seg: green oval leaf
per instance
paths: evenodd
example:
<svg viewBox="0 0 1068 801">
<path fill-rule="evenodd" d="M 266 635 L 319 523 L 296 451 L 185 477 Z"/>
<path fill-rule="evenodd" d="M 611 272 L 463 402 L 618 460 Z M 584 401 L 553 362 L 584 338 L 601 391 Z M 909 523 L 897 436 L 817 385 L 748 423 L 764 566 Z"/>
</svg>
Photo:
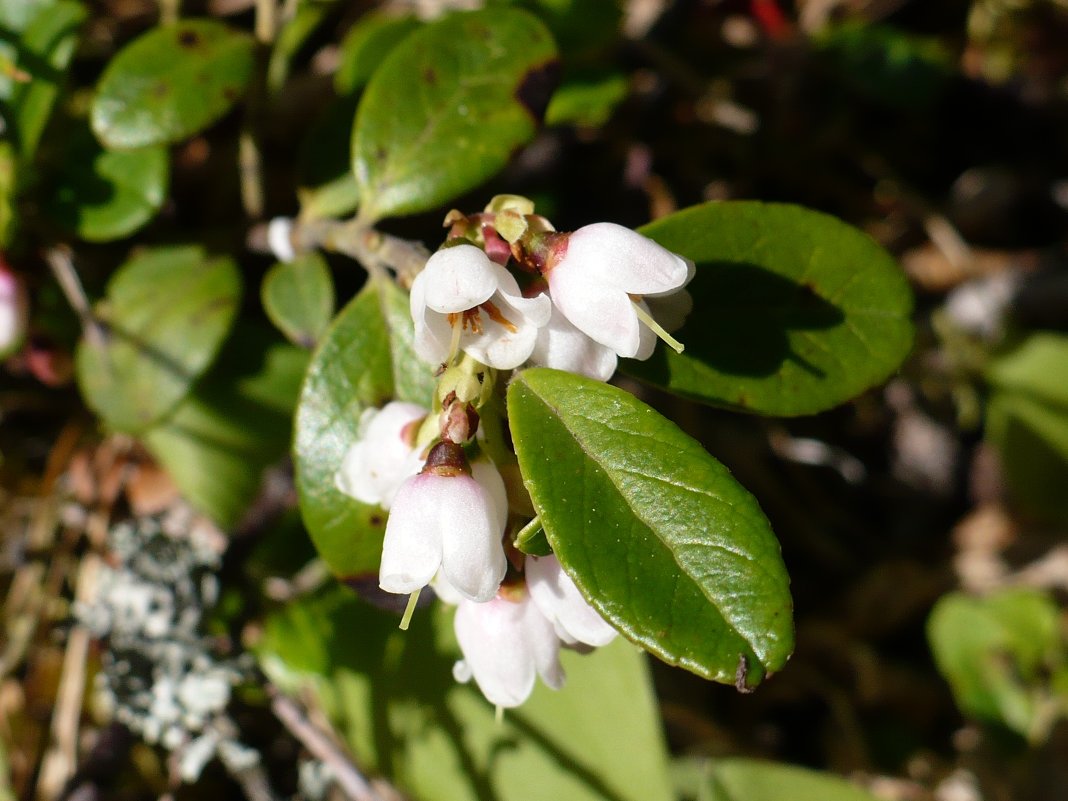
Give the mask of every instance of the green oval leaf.
<svg viewBox="0 0 1068 801">
<path fill-rule="evenodd" d="M 153 29 L 126 46 L 109 64 L 101 79 L 91 109 L 92 128 L 108 148 L 127 149 L 180 141 L 207 127 L 226 113 L 242 95 L 253 71 L 253 39 L 217 21 L 187 19 L 173 25 Z"/>
<path fill-rule="evenodd" d="M 792 205 L 749 202 L 721 202 L 695 206 L 648 224 L 640 232 L 698 264 L 697 274 L 689 288 L 695 303 L 687 325 L 674 335 L 687 347 L 682 355 L 661 346 L 648 362 L 625 362 L 623 370 L 674 393 L 705 403 L 763 414 L 783 416 L 813 414 L 838 405 L 888 378 L 908 353 L 912 343 L 911 292 L 896 262 L 867 235 L 827 215 Z"/>
<path fill-rule="evenodd" d="M 429 407 L 435 389 L 431 371 L 416 357 L 412 343 L 414 334 L 406 294 L 388 280 L 373 280 L 342 310 L 321 341 L 309 367 L 296 412 L 294 443 L 297 482 L 303 519 L 311 537 L 326 564 L 338 575 L 354 580 L 369 574 L 377 575 L 385 517 L 383 510 L 354 500 L 334 487 L 334 476 L 351 444 L 357 439 L 359 417 L 365 408 L 380 406 L 394 397 Z"/>
<path fill-rule="evenodd" d="M 0 39 L 0 58 L 5 59 L 14 69 L 0 71 L 0 100 L 4 105 L 5 135 L 13 139 L 22 158 L 31 160 L 51 112 L 77 43 L 78 32 L 87 15 L 82 4 L 73 0 L 42 0 L 38 2 L 24 1 L 0 5 L 0 26 L 4 34 Z M 13 75 L 16 71 L 23 74 L 18 81 Z"/>
<path fill-rule="evenodd" d="M 318 252 L 312 251 L 298 256 L 294 261 L 275 264 L 267 273 L 261 287 L 261 298 L 265 311 L 271 320 L 291 342 L 305 348 L 312 348 L 329 325 L 334 313 L 335 297 L 332 277 L 324 258 Z"/>
<path fill-rule="evenodd" d="M 138 433 L 168 414 L 189 391 L 193 383 L 212 362 L 228 332 L 241 298 L 241 281 L 237 266 L 230 258 L 208 258 L 198 246 L 183 246 L 147 251 L 124 264 L 109 282 L 106 298 L 96 305 L 95 314 L 101 325 L 79 342 L 75 358 L 77 380 L 88 405 L 115 430 Z"/>
<path fill-rule="evenodd" d="M 451 609 L 419 610 L 408 632 L 398 631 L 396 615 L 380 612 L 336 587 L 313 597 L 300 599 L 268 619 L 258 656 L 271 680 L 290 691 L 309 691 L 337 724 L 361 767 L 373 776 L 384 772 L 405 797 L 425 801 L 666 801 L 672 797 L 665 764 L 665 751 L 647 664 L 640 651 L 621 639 L 586 656 L 565 650 L 560 657 L 568 679 L 558 692 L 539 684 L 525 704 L 499 718 L 473 683 L 458 684 L 451 675 L 458 653 L 452 634 Z"/>
<path fill-rule="evenodd" d="M 340 63 L 334 75 L 334 87 L 337 94 L 343 96 L 357 92 L 365 86 L 373 73 L 382 63 L 391 50 L 422 24 L 414 16 L 392 14 L 379 11 L 371 11 L 360 18 L 348 32 L 340 47 Z"/>
<path fill-rule="evenodd" d="M 1051 692 L 1049 676 L 1068 662 L 1068 650 L 1060 629 L 1060 612 L 1049 595 L 1032 589 L 1011 588 L 985 598 L 971 597 L 961 593 L 952 593 L 939 600 L 928 619 L 927 635 L 939 671 L 946 678 L 962 711 L 969 715 L 998 722 L 1034 741 L 1045 739 L 1062 704 Z"/>
<path fill-rule="evenodd" d="M 165 421 L 142 435 L 146 446 L 167 471 L 186 500 L 228 530 L 238 523 L 260 489 L 263 469 L 283 458 L 289 446 L 292 412 L 308 360 L 307 351 L 277 341 L 268 330 L 251 329 L 244 331 L 237 329 L 213 368 Z"/>
<path fill-rule="evenodd" d="M 998 449 L 1007 484 L 1014 500 L 1031 513 L 1050 519 L 1065 521 L 1068 517 L 1068 419 L 1068 335 L 1044 332 L 1031 335 L 992 361 L 986 375 L 993 389 L 987 406 L 985 436 Z"/>
<path fill-rule="evenodd" d="M 169 180 L 169 156 L 165 146 L 154 146 L 126 151 L 109 151 L 102 149 L 87 127 L 80 127 L 70 134 L 61 171 L 47 207 L 49 213 L 62 225 L 86 241 L 101 242 L 122 238 L 141 228 L 158 213 L 166 197 Z"/>
<path fill-rule="evenodd" d="M 356 115 L 352 143 L 353 170 L 360 188 L 364 215 L 371 219 L 430 210 L 483 182 L 503 167 L 514 150 L 531 139 L 544 112 L 557 72 L 556 50 L 550 34 L 536 17 L 517 9 L 496 7 L 486 10 L 449 16 L 409 35 L 393 49 L 369 81 Z"/>
<path fill-rule="evenodd" d="M 704 801 L 878 801 L 875 796 L 838 776 L 789 765 L 754 759 L 734 758 L 718 759 L 688 759 L 675 766 L 675 776 L 683 798 Z"/>
<path fill-rule="evenodd" d="M 620 389 L 572 374 L 541 368 L 522 371 L 508 389 L 508 409 L 514 443 L 525 482 L 553 550 L 588 600 L 626 636 L 664 660 L 716 681 L 754 686 L 784 665 L 793 648 L 792 603 L 779 545 L 755 499 L 696 442 L 648 406 Z"/>
</svg>

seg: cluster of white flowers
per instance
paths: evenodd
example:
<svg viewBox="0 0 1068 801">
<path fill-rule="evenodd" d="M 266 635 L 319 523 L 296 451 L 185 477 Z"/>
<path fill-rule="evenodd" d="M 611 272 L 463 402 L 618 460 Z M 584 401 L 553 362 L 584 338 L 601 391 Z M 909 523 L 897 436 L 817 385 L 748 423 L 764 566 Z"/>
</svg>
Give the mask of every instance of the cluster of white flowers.
<svg viewBox="0 0 1068 801">
<path fill-rule="evenodd" d="M 649 359 L 656 343 L 653 318 L 645 299 L 678 296 L 680 305 L 689 303 L 683 289 L 694 273 L 694 264 L 630 229 L 611 223 L 597 223 L 557 237 L 540 271 L 548 290 L 525 298 L 514 276 L 477 246 L 465 242 L 435 252 L 413 284 L 410 303 L 416 330 L 416 351 L 430 363 L 443 363 L 459 349 L 491 367 L 504 370 L 515 368 L 527 362 L 582 374 L 606 382 L 615 371 L 618 358 Z"/>
<path fill-rule="evenodd" d="M 349 448 L 335 477 L 336 488 L 359 501 L 389 510 L 379 575 L 381 589 L 411 596 L 403 627 L 421 589 L 431 584 L 440 598 L 457 606 L 453 625 L 463 656 L 453 672 L 458 681 L 474 679 L 489 701 L 501 708 L 519 706 L 531 693 L 538 674 L 549 687 L 558 688 L 565 678 L 559 660 L 560 647 L 586 649 L 607 644 L 617 633 L 588 602 L 554 556 L 526 556 L 504 543 L 527 515 L 510 508 L 507 485 L 478 437 L 484 376 L 439 384 L 436 426 L 427 426 L 431 411 L 400 401 L 363 412 L 357 441 Z M 535 257 L 485 230 L 486 250 L 466 238 L 435 253 L 412 284 L 410 302 L 417 354 L 434 365 L 475 364 L 478 369 L 510 370 L 529 363 L 580 373 L 603 382 L 614 374 L 619 357 L 646 359 L 651 355 L 658 335 L 673 342 L 653 317 L 646 297 L 655 305 L 667 298 L 673 306 L 656 311 L 680 326 L 689 304 L 683 287 L 693 275 L 693 264 L 629 229 L 601 222 L 568 234 L 540 231 Z M 507 266 L 512 256 L 538 272 L 524 292 Z"/>
</svg>

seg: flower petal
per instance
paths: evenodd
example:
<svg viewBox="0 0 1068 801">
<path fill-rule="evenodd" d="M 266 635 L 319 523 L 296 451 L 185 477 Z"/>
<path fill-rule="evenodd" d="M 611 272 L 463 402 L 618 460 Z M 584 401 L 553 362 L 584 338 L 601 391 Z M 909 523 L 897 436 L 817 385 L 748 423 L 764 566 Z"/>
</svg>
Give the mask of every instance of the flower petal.
<svg viewBox="0 0 1068 801">
<path fill-rule="evenodd" d="M 466 672 L 470 671 L 482 692 L 491 703 L 506 708 L 518 706 L 526 700 L 533 689 L 537 670 L 531 648 L 526 639 L 527 634 L 524 622 L 527 603 L 498 598 L 485 603 L 464 602 L 458 607 L 454 621 L 454 630 L 466 664 Z"/>
<path fill-rule="evenodd" d="M 535 364 L 584 375 L 599 381 L 608 381 L 616 370 L 618 359 L 612 350 L 596 342 L 569 322 L 560 310 L 554 305 L 549 323 L 538 330 L 538 335 L 530 360 Z"/>
<path fill-rule="evenodd" d="M 430 364 L 439 364 L 448 358 L 451 341 L 451 328 L 445 316 L 428 308 L 425 302 L 425 271 L 417 276 L 412 284 L 410 298 L 410 310 L 415 328 L 414 347 L 418 356 Z"/>
<path fill-rule="evenodd" d="M 389 509 L 397 490 L 406 479 L 419 471 L 422 462 L 415 450 L 402 437 L 404 427 L 427 414 L 426 410 L 414 403 L 390 402 L 380 410 L 368 408 L 361 417 L 361 437 L 348 450 L 339 469 L 335 475 L 335 486 L 342 492 L 364 503 L 381 505 L 385 509 Z"/>
<path fill-rule="evenodd" d="M 649 294 L 670 292 L 683 286 L 692 274 L 689 262 L 646 237 L 628 228 L 613 223 L 603 222 L 586 226 L 572 233 L 568 241 L 565 260 L 581 263 L 587 271 L 599 281 L 616 287 L 630 294 Z"/>
<path fill-rule="evenodd" d="M 507 565 L 502 543 L 506 517 L 500 513 L 501 504 L 506 511 L 507 501 L 503 481 L 495 469 L 484 463 L 476 463 L 471 469 L 476 478 L 465 476 L 441 478 L 450 484 L 449 492 L 439 497 L 442 538 L 442 572 L 450 584 L 463 596 L 474 601 L 485 602 L 495 595 L 504 577 Z M 482 486 L 483 480 L 490 486 Z"/>
<path fill-rule="evenodd" d="M 441 517 L 440 513 L 442 500 L 449 495 L 449 486 L 440 483 L 448 480 L 432 474 L 421 474 L 410 478 L 402 484 L 396 495 L 387 523 L 384 539 L 382 560 L 380 566 L 380 587 L 387 592 L 409 594 L 427 585 L 441 565 L 442 557 Z"/>
<path fill-rule="evenodd" d="M 545 617 L 555 622 L 577 641 L 594 646 L 602 646 L 612 641 L 617 633 L 585 599 L 572 580 L 563 570 L 555 556 L 528 557 L 525 561 L 525 571 L 528 589 L 534 603 Z"/>
<path fill-rule="evenodd" d="M 587 270 L 581 260 L 572 260 L 570 246 L 565 258 L 550 271 L 547 278 L 553 303 L 576 328 L 620 356 L 631 357 L 637 352 L 639 345 L 639 322 L 626 292 L 607 285 Z"/>
<path fill-rule="evenodd" d="M 493 267 L 497 267 L 479 247 L 465 244 L 439 250 L 430 257 L 421 275 L 425 275 L 425 301 L 428 308 L 441 313 L 456 313 L 471 309 L 490 298 L 497 289 L 498 279 Z"/>
</svg>

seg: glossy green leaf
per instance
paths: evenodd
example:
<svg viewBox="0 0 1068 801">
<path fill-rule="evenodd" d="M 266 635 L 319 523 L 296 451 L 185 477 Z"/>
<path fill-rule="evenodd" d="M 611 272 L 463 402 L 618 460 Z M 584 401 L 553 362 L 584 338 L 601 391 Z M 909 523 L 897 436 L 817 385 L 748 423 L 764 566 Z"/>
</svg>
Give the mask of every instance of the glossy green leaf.
<svg viewBox="0 0 1068 801">
<path fill-rule="evenodd" d="M 517 9 L 498 7 L 481 11 L 450 15 L 409 35 L 391 51 L 367 85 L 354 123 L 352 145 L 353 168 L 362 196 L 362 214 L 372 219 L 430 210 L 485 181 L 503 167 L 513 152 L 533 137 L 555 83 L 557 67 L 555 46 L 546 28 L 534 16 Z"/>
<path fill-rule="evenodd" d="M 367 408 L 381 406 L 394 397 L 430 407 L 434 385 L 431 368 L 420 361 L 412 348 L 413 329 L 406 294 L 387 280 L 372 281 L 340 313 L 319 344 L 308 371 L 296 413 L 294 446 L 297 485 L 304 522 L 320 554 L 335 573 L 353 581 L 377 573 L 386 516 L 380 508 L 357 502 L 334 487 L 334 476 L 350 446 L 357 439 L 360 414 Z"/>
<path fill-rule="evenodd" d="M 292 414 L 309 356 L 305 350 L 276 341 L 266 329 L 238 329 L 221 354 L 216 364 L 166 421 L 145 433 L 142 440 L 172 478 L 185 499 L 226 529 L 236 525 L 259 491 L 263 469 L 285 457 L 290 441 Z"/>
<path fill-rule="evenodd" d="M 251 77 L 253 68 L 253 39 L 214 20 L 186 19 L 174 25 L 155 28 L 124 47 L 106 67 L 91 108 L 92 128 L 108 148 L 127 149 L 180 141 L 206 128 L 225 114 L 242 95 Z"/>
<path fill-rule="evenodd" d="M 5 106 L 6 134 L 16 142 L 20 155 L 27 160 L 31 158 L 50 115 L 77 42 L 78 31 L 87 14 L 82 4 L 73 0 L 18 0 L 4 3 L 0 10 L 0 25 L 7 35 L 0 38 L 0 57 L 8 61 L 20 74 L 18 78 L 5 71 L 0 71 L 0 100 Z"/>
<path fill-rule="evenodd" d="M 424 801 L 530 801 L 535 798 L 574 801 L 666 801 L 672 797 L 665 768 L 665 752 L 646 664 L 639 651 L 622 639 L 585 657 L 571 652 L 561 654 L 568 681 L 559 692 L 539 686 L 524 706 L 507 711 L 498 725 L 493 708 L 473 685 L 455 684 L 450 673 L 457 654 L 451 631 L 451 609 L 419 611 L 408 633 L 397 630 L 397 617 L 379 612 L 337 590 L 292 605 L 269 620 L 260 650 L 261 663 L 273 681 L 293 689 L 310 685 L 339 728 L 360 765 L 372 775 L 385 774 L 406 796 Z"/>
<path fill-rule="evenodd" d="M 412 32 L 421 27 L 421 23 L 413 16 L 391 14 L 379 11 L 370 11 L 359 19 L 348 32 L 340 47 L 340 63 L 334 77 L 334 88 L 338 95 L 347 95 L 358 91 L 365 86 L 373 73 L 395 47 Z"/>
<path fill-rule="evenodd" d="M 527 369 L 512 380 L 508 392 L 509 421 L 524 480 L 553 550 L 587 599 L 626 636 L 664 660 L 716 681 L 753 686 L 782 667 L 793 649 L 792 603 L 779 545 L 755 499 L 695 441 L 662 416 L 623 390 L 573 374 L 546 369 Z"/>
<path fill-rule="evenodd" d="M 148 250 L 125 263 L 109 281 L 106 298 L 95 306 L 99 336 L 84 336 L 76 352 L 75 364 L 78 383 L 88 405 L 113 428 L 136 434 L 170 413 L 212 362 L 228 332 L 241 298 L 241 280 L 236 264 L 227 257 L 210 258 L 196 245 Z"/>
<path fill-rule="evenodd" d="M 691 207 L 648 224 L 640 232 L 697 263 L 697 275 L 689 287 L 695 303 L 687 325 L 674 335 L 687 347 L 682 355 L 661 346 L 648 362 L 626 362 L 623 370 L 675 393 L 705 403 L 763 414 L 783 416 L 813 414 L 838 405 L 888 378 L 906 356 L 912 344 L 912 297 L 904 276 L 891 257 L 865 234 L 827 215 L 792 205 L 749 202 L 721 202 Z"/>
<path fill-rule="evenodd" d="M 47 206 L 49 213 L 62 225 L 84 240 L 98 242 L 107 241 L 128 236 L 151 220 L 161 208 L 166 197 L 169 181 L 169 157 L 166 147 L 156 146 L 127 151 L 109 151 L 102 149 L 88 128 L 79 126 L 68 133 L 62 166 Z"/>
<path fill-rule="evenodd" d="M 981 599 L 956 592 L 943 597 L 935 606 L 928 621 L 927 634 L 937 667 L 949 683 L 958 704 L 965 714 L 1000 723 L 1033 741 L 1039 741 L 1047 736 L 1056 716 L 1064 712 L 1064 704 L 1051 693 L 1048 676 L 1065 666 L 1068 651 L 1060 626 L 1060 613 L 1052 599 L 1044 593 L 1032 589 L 1012 588 Z"/>
<path fill-rule="evenodd" d="M 784 764 L 746 758 L 726 758 L 722 759 L 685 759 L 676 764 L 673 773 L 682 798 L 700 801 L 877 801 L 877 797 L 839 776 Z"/>
<path fill-rule="evenodd" d="M 334 314 L 335 297 L 332 277 L 324 258 L 318 252 L 310 251 L 289 262 L 277 263 L 267 273 L 261 287 L 261 298 L 265 310 L 274 325 L 280 329 L 291 342 L 305 348 L 312 348 L 328 327 Z"/>
<path fill-rule="evenodd" d="M 1031 513 L 1059 521 L 1068 519 L 1068 421 L 1068 336 L 1054 333 L 1038 333 L 1030 336 L 991 362 L 986 375 L 992 389 L 987 409 L 985 437 L 998 449 L 1007 483 L 1014 500 Z"/>
</svg>

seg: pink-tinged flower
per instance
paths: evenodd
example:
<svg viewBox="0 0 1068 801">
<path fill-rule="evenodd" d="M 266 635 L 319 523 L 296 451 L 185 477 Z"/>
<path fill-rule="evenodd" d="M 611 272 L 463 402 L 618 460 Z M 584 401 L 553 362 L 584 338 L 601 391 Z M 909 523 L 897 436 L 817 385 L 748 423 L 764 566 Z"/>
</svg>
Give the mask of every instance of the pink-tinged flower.
<svg viewBox="0 0 1068 801">
<path fill-rule="evenodd" d="M 550 257 L 545 273 L 553 303 L 576 328 L 619 356 L 629 358 L 648 358 L 655 344 L 639 317 L 649 311 L 638 302 L 642 296 L 654 297 L 673 293 L 682 288 L 693 275 L 693 264 L 634 231 L 612 223 L 596 223 L 579 229 L 560 241 L 559 250 Z"/>
<path fill-rule="evenodd" d="M 580 374 L 599 381 L 608 381 L 615 372 L 618 360 L 615 352 L 592 339 L 569 322 L 558 307 L 554 305 L 549 323 L 538 331 L 537 339 L 530 360 L 534 364 Z"/>
<path fill-rule="evenodd" d="M 427 415 L 427 410 L 415 404 L 393 401 L 378 409 L 367 409 L 362 414 L 359 423 L 359 438 L 350 446 L 335 477 L 335 485 L 338 490 L 364 503 L 378 505 L 388 510 L 403 481 L 418 473 L 424 463 L 413 443 L 415 424 Z"/>
<path fill-rule="evenodd" d="M 27 305 L 25 289 L 14 273 L 0 264 L 0 359 L 9 356 L 21 346 L 25 336 L 27 324 Z"/>
<path fill-rule="evenodd" d="M 508 510 L 505 486 L 496 468 L 489 461 L 476 461 L 469 469 L 461 447 L 451 442 L 441 442 L 433 448 L 422 471 L 404 482 L 396 494 L 386 527 L 380 571 L 380 587 L 389 593 L 410 594 L 426 586 L 440 569 L 444 577 L 465 599 L 482 602 L 492 599 L 505 575 L 506 561 L 502 542 Z"/>
<path fill-rule="evenodd" d="M 479 248 L 467 243 L 443 249 L 433 254 L 411 287 L 410 309 L 415 325 L 415 348 L 420 357 L 432 363 L 443 363 L 451 357 L 455 346 L 487 365 L 499 369 L 513 369 L 528 359 L 533 349 L 539 328 L 548 322 L 552 305 L 548 297 L 524 298 L 515 279 L 504 267 L 495 263 Z"/>
<path fill-rule="evenodd" d="M 530 595 L 542 615 L 552 622 L 557 636 L 570 646 L 579 643 L 591 646 L 605 646 L 614 639 L 617 633 L 584 598 L 573 581 L 563 570 L 555 555 L 543 557 L 528 556 L 525 561 L 525 574 Z"/>
<path fill-rule="evenodd" d="M 461 602 L 455 612 L 454 629 L 464 658 L 455 665 L 453 673 L 457 681 L 466 682 L 473 677 L 484 695 L 492 703 L 504 709 L 519 706 L 530 696 L 537 674 L 550 688 L 559 689 L 564 682 L 564 673 L 559 661 L 559 641 L 552 623 L 541 613 L 529 595 L 524 591 L 518 599 L 498 597 L 485 603 Z"/>
</svg>

